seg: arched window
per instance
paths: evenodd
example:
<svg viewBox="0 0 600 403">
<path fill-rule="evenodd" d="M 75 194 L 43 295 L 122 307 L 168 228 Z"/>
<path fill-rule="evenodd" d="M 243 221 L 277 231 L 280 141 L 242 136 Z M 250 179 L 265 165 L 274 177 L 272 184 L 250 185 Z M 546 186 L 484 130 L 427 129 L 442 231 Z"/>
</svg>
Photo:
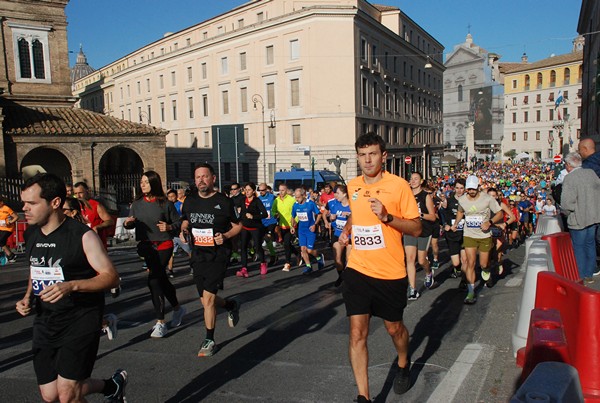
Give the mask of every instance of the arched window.
<svg viewBox="0 0 600 403">
<path fill-rule="evenodd" d="M 550 75 L 550 86 L 553 87 L 556 85 L 556 72 L 555 70 L 551 70 Z"/>
<path fill-rule="evenodd" d="M 564 71 L 564 85 L 566 85 L 570 84 L 570 70 L 567 66 Z"/>
<path fill-rule="evenodd" d="M 458 87 L 458 101 L 461 102 L 463 101 L 463 87 L 464 86 L 460 85 Z"/>
<path fill-rule="evenodd" d="M 525 90 L 528 90 L 530 87 L 530 77 L 529 75 L 525 75 Z"/>
<path fill-rule="evenodd" d="M 36 39 L 32 43 L 34 69 L 34 75 L 36 79 L 45 79 L 45 72 L 44 59 L 43 46 L 41 42 Z"/>
<path fill-rule="evenodd" d="M 29 49 L 29 45 L 28 41 L 24 38 L 20 38 L 18 41 L 19 63 L 20 71 L 20 77 L 25 78 L 31 78 L 31 62 Z"/>
<path fill-rule="evenodd" d="M 541 72 L 540 71 L 537 75 L 537 89 L 541 89 L 542 88 L 543 80 L 543 76 Z"/>
</svg>

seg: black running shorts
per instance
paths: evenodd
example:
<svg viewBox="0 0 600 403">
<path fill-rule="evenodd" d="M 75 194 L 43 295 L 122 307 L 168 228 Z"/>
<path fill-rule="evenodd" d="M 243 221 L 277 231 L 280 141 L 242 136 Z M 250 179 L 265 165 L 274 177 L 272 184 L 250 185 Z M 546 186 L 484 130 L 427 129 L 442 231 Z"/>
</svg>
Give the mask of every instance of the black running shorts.
<svg viewBox="0 0 600 403">
<path fill-rule="evenodd" d="M 401 322 L 403 319 L 403 311 L 407 304 L 407 295 L 408 281 L 407 277 L 396 280 L 383 280 L 367 276 L 351 268 L 348 268 L 342 272 L 343 280 L 343 296 L 346 308 L 347 316 L 368 314 L 379 317 L 390 322 Z"/>
<path fill-rule="evenodd" d="M 224 279 L 229 261 L 230 257 L 230 251 L 220 248 L 216 254 L 204 255 L 200 254 L 194 254 L 191 262 L 191 266 L 193 270 L 193 276 L 199 296 L 202 296 L 204 290 L 208 291 L 209 293 L 216 294 Z"/>
</svg>

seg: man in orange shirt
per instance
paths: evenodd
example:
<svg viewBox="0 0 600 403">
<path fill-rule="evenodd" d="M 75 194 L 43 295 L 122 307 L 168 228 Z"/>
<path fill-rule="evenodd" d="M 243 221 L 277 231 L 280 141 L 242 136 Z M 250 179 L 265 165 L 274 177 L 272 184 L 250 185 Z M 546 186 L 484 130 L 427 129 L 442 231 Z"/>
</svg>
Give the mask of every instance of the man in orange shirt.
<svg viewBox="0 0 600 403">
<path fill-rule="evenodd" d="M 408 355 L 409 334 L 403 322 L 403 311 L 407 303 L 407 289 L 408 285 L 402 240 L 403 234 L 417 237 L 422 232 L 418 208 L 409 185 L 404 179 L 384 171 L 382 167 L 387 155 L 384 139 L 373 133 L 367 133 L 358 138 L 355 145 L 359 165 L 363 174 L 348 183 L 348 193 L 350 200 L 351 215 L 339 239 L 340 243 L 347 244 L 350 237 L 353 248 L 346 269 L 343 273 L 343 295 L 350 324 L 349 355 L 359 393 L 357 403 L 370 402 L 368 379 L 368 356 L 367 341 L 371 316 L 381 317 L 398 353 L 397 373 L 394 379 L 394 392 L 403 395 L 410 387 L 410 377 Z"/>
<path fill-rule="evenodd" d="M 16 256 L 7 245 L 8 240 L 15 230 L 15 224 L 18 220 L 18 215 L 8 206 L 4 204 L 4 200 L 0 197 L 0 246 L 4 251 L 9 263 L 14 263 L 17 257 Z"/>
</svg>

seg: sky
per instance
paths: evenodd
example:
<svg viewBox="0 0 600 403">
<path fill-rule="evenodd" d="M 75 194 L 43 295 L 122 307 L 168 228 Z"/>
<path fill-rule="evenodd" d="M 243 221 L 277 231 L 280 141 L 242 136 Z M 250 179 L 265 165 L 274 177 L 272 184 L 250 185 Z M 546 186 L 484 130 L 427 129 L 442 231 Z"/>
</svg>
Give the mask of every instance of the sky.
<svg viewBox="0 0 600 403">
<path fill-rule="evenodd" d="M 378 0 L 371 3 L 396 6 L 427 31 L 445 47 L 444 60 L 456 45 L 463 42 L 470 29 L 475 44 L 501 55 L 501 62 L 519 62 L 523 51 L 527 53 L 530 62 L 572 51 L 572 41 L 577 34 L 577 26 L 582 0 Z M 91 67 L 98 69 L 160 38 L 167 32 L 176 32 L 216 16 L 247 2 L 243 0 L 71 0 L 66 8 L 69 49 L 72 53 L 69 62 L 73 66 L 81 44 Z"/>
</svg>

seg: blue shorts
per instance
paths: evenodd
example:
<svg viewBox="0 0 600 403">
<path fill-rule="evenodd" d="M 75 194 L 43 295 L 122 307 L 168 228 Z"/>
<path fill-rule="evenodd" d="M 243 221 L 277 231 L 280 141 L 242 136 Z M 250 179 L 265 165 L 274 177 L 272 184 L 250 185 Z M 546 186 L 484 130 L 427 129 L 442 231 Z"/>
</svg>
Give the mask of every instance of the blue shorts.
<svg viewBox="0 0 600 403">
<path fill-rule="evenodd" d="M 304 231 L 299 231 L 298 234 L 299 246 L 303 246 L 307 248 L 308 249 L 313 250 L 314 248 L 315 243 L 316 239 L 316 234 L 315 232 L 311 232 L 308 230 Z"/>
</svg>

